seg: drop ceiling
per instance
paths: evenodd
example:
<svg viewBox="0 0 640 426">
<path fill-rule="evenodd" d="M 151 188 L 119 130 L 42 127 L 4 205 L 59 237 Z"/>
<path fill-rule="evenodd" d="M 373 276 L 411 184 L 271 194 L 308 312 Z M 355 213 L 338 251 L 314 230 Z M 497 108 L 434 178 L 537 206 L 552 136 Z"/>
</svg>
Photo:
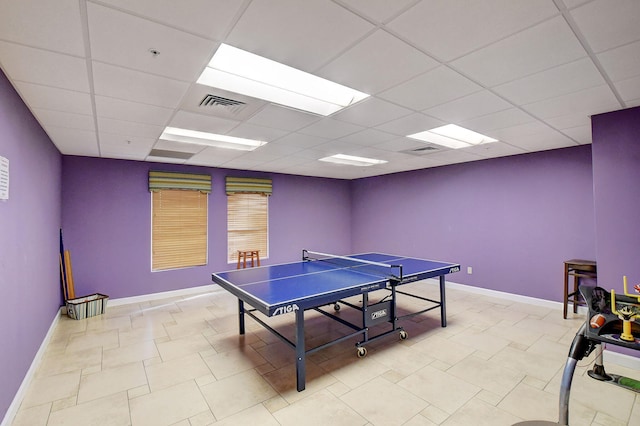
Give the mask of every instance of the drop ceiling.
<svg viewBox="0 0 640 426">
<path fill-rule="evenodd" d="M 61 154 L 194 165 L 350 179 L 573 146 L 591 143 L 590 115 L 640 105 L 640 0 L 487 0 L 479 1 L 457 0 L 135 0 L 0 0 L 0 66 Z M 198 77 L 222 42 L 370 94 L 368 98 L 326 118 L 245 96 L 195 84 Z M 248 152 L 159 140 L 165 126 L 177 127 L 267 141 L 266 145 Z M 499 140 L 494 143 L 455 150 L 426 144 L 405 136 L 450 123 L 456 124 Z M 379 159 L 388 162 L 364 168 L 317 161 L 335 153 Z M 212 96 L 240 102 L 231 106 L 209 101 Z"/>
</svg>

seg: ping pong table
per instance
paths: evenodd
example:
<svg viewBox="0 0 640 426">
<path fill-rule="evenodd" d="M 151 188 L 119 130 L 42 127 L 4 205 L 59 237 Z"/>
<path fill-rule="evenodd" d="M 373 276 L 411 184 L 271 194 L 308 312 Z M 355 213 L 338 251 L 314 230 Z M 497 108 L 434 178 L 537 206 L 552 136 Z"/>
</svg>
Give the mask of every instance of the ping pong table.
<svg viewBox="0 0 640 426">
<path fill-rule="evenodd" d="M 367 352 L 365 345 L 391 333 L 398 333 L 401 339 L 407 339 L 407 332 L 397 322 L 440 307 L 441 326 L 446 328 L 445 275 L 460 271 L 459 264 L 378 253 L 369 253 L 346 256 L 339 256 L 303 250 L 302 260 L 298 262 L 234 270 L 212 274 L 212 280 L 238 298 L 239 316 L 239 331 L 241 335 L 245 333 L 245 315 L 248 315 L 295 350 L 297 387 L 298 392 L 305 389 L 306 373 L 305 359 L 307 355 L 337 343 L 359 336 L 360 340 L 356 343 L 357 355 L 364 358 Z M 352 329 L 351 333 L 310 349 L 306 349 L 304 331 L 305 311 L 314 310 Z M 396 289 L 401 285 L 439 276 L 439 301 Z M 288 313 L 295 313 L 295 339 L 290 339 L 268 324 L 264 318 Z M 428 302 L 427 308 L 400 316 L 396 310 L 398 293 Z M 361 320 L 356 324 L 339 316 L 341 304 L 361 312 Z M 369 293 L 380 290 L 385 291 L 385 295 L 379 302 L 369 303 Z M 390 323 L 389 329 L 372 336 L 370 330 L 373 325 Z M 363 300 L 357 304 L 344 299 L 359 295 Z M 333 304 L 334 313 L 322 308 Z"/>
</svg>

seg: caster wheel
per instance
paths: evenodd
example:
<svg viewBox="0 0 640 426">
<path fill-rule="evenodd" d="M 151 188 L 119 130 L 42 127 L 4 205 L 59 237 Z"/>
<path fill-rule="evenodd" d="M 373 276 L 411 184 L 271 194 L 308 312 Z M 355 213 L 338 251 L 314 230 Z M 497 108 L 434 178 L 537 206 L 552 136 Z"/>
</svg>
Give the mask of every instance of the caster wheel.
<svg viewBox="0 0 640 426">
<path fill-rule="evenodd" d="M 406 340 L 408 337 L 408 333 L 406 331 L 402 330 L 401 332 L 400 330 L 399 336 L 401 340 Z"/>
<path fill-rule="evenodd" d="M 341 308 L 339 304 L 337 303 L 335 304 L 334 305 L 334 311 L 338 312 L 338 310 L 339 312 Z"/>
<path fill-rule="evenodd" d="M 357 348 L 357 354 L 358 358 L 364 358 L 367 354 L 367 349 L 364 347 L 361 347 Z"/>
</svg>

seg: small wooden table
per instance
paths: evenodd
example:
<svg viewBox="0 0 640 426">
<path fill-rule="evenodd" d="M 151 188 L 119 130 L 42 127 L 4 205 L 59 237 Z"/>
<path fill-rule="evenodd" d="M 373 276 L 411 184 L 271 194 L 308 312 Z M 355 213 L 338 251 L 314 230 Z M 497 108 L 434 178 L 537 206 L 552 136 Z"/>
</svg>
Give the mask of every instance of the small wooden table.
<svg viewBox="0 0 640 426">
<path fill-rule="evenodd" d="M 247 268 L 247 262 L 249 259 L 251 263 L 251 267 L 260 266 L 259 250 L 255 250 L 241 251 L 239 249 L 238 254 L 237 269 L 243 268 Z"/>
<path fill-rule="evenodd" d="M 577 314 L 577 306 L 585 303 L 581 301 L 578 289 L 579 285 L 579 279 L 584 278 L 597 279 L 597 265 L 595 261 L 579 259 L 572 259 L 564 262 L 564 294 L 563 305 L 564 303 L 563 318 L 567 319 L 568 302 L 573 303 L 573 312 Z M 569 277 L 573 276 L 573 291 L 569 293 Z"/>
</svg>

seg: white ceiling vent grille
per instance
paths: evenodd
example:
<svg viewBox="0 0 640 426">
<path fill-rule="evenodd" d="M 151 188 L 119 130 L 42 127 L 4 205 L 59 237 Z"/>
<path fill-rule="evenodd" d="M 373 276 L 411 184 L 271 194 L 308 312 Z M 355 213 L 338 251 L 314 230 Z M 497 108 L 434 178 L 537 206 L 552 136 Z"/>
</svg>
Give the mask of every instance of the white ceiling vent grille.
<svg viewBox="0 0 640 426">
<path fill-rule="evenodd" d="M 421 147 L 402 151 L 401 152 L 412 155 L 418 156 L 422 156 L 430 154 L 441 150 L 441 148 L 434 145 L 426 145 Z"/>
<path fill-rule="evenodd" d="M 233 114 L 237 114 L 243 109 L 246 104 L 245 102 L 240 101 L 215 95 L 211 94 L 206 94 L 200 102 L 199 105 L 201 107 L 218 108 L 223 108 L 227 111 Z"/>
<path fill-rule="evenodd" d="M 191 158 L 195 153 L 182 152 L 166 150 L 158 149 L 152 149 L 148 155 L 154 157 L 159 157 L 185 160 Z"/>
</svg>

